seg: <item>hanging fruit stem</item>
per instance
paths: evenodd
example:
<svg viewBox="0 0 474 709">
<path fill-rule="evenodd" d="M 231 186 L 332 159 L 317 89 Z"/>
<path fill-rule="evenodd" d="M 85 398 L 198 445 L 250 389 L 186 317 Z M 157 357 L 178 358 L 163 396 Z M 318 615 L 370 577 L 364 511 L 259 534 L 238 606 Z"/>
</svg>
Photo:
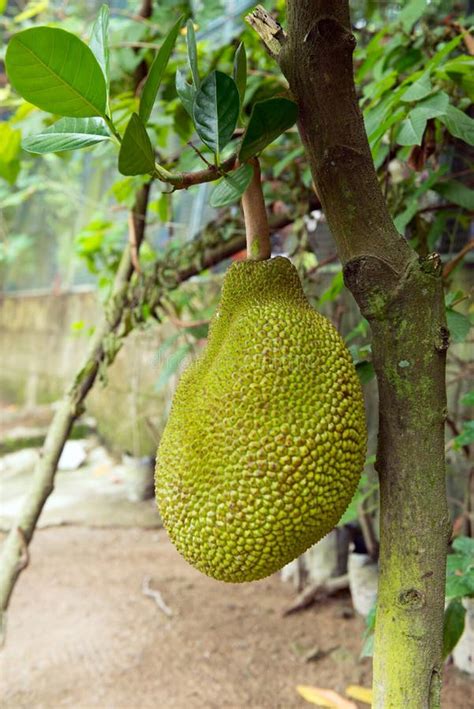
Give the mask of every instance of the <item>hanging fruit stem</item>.
<svg viewBox="0 0 474 709">
<path fill-rule="evenodd" d="M 265 260 L 271 257 L 270 233 L 262 188 L 260 166 L 257 158 L 253 158 L 250 162 L 253 168 L 253 177 L 242 197 L 242 205 L 244 216 L 246 234 L 247 250 L 247 258 L 250 260 Z"/>
</svg>

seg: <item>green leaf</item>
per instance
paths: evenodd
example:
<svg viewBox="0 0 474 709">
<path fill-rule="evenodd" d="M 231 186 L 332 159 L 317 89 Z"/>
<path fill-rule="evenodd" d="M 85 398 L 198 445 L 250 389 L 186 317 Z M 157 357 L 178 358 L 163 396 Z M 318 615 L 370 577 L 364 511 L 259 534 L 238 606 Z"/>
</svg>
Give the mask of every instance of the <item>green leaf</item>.
<svg viewBox="0 0 474 709">
<path fill-rule="evenodd" d="M 449 656 L 461 637 L 464 629 L 466 610 L 461 601 L 457 599 L 452 599 L 445 610 L 443 628 L 443 660 Z"/>
<path fill-rule="evenodd" d="M 427 118 L 423 112 L 417 112 L 417 109 L 413 109 L 408 115 L 406 119 L 402 121 L 396 140 L 399 145 L 420 145 L 423 137 L 427 122 Z"/>
<path fill-rule="evenodd" d="M 184 72 L 177 70 L 176 75 L 176 91 L 186 111 L 193 118 L 193 107 L 196 91 L 193 85 L 189 84 L 186 80 Z"/>
<path fill-rule="evenodd" d="M 296 103 L 285 98 L 276 97 L 256 103 L 253 107 L 252 111 L 239 153 L 239 160 L 245 161 L 262 151 L 268 145 L 297 121 L 298 110 Z"/>
<path fill-rule="evenodd" d="M 109 5 L 103 4 L 100 9 L 91 31 L 89 46 L 101 68 L 106 82 L 106 86 L 109 86 L 109 54 L 108 39 L 109 17 Z"/>
<path fill-rule="evenodd" d="M 400 22 L 405 32 L 409 32 L 413 26 L 420 18 L 423 14 L 426 8 L 427 3 L 426 0 L 410 0 L 405 6 L 398 16 L 398 22 Z"/>
<path fill-rule="evenodd" d="M 426 98 L 418 102 L 414 110 L 418 114 L 423 115 L 428 119 L 445 115 L 449 104 L 449 97 L 444 91 L 440 91 L 435 94 Z"/>
<path fill-rule="evenodd" d="M 62 116 L 81 117 L 104 115 L 106 108 L 106 83 L 101 68 L 90 48 L 74 35 L 61 29 L 46 27 L 39 27 L 25 30 L 13 36 L 9 42 L 6 54 L 6 65 L 9 78 L 13 86 L 22 97 L 39 108 Z"/>
<path fill-rule="evenodd" d="M 154 152 L 148 135 L 145 126 L 137 114 L 133 112 L 124 134 L 120 149 L 118 167 L 122 175 L 132 175 L 147 174 L 154 171 L 155 161 Z"/>
<path fill-rule="evenodd" d="M 196 129 L 200 138 L 215 154 L 219 158 L 220 153 L 231 139 L 236 126 L 240 110 L 240 101 L 237 86 L 232 78 L 218 71 L 214 71 L 205 78 L 195 96 L 193 108 L 193 117 Z"/>
<path fill-rule="evenodd" d="M 239 93 L 241 107 L 243 107 L 245 96 L 247 77 L 247 63 L 245 45 L 241 42 L 236 51 L 234 59 L 233 76 L 235 82 Z"/>
<path fill-rule="evenodd" d="M 23 140 L 22 147 L 28 152 L 40 154 L 79 149 L 87 147 L 109 139 L 110 135 L 104 122 L 101 118 L 94 117 L 84 118 L 72 118 L 66 117 L 61 119 L 41 133 L 27 138 Z"/>
<path fill-rule="evenodd" d="M 19 12 L 13 19 L 14 24 L 20 24 L 26 20 L 30 19 L 43 12 L 47 10 L 49 5 L 49 0 L 29 0 L 26 5 L 25 9 L 21 12 Z M 6 8 L 7 2 L 3 3 L 3 1 L 0 5 L 0 12 L 3 12 Z M 2 10 L 2 5 L 4 6 Z"/>
<path fill-rule="evenodd" d="M 441 182 L 433 186 L 433 190 L 442 195 L 445 199 L 458 205 L 468 210 L 474 211 L 474 190 L 468 187 L 464 184 L 456 180 L 450 180 L 445 182 Z"/>
<path fill-rule="evenodd" d="M 452 546 L 455 551 L 465 555 L 470 559 L 470 564 L 474 567 L 474 539 L 470 537 L 464 536 L 459 536 L 454 539 Z M 472 391 L 471 394 L 474 394 Z"/>
<path fill-rule="evenodd" d="M 182 22 L 182 15 L 173 26 L 166 37 L 155 58 L 151 66 L 144 85 L 140 101 L 139 111 L 139 115 L 145 125 L 148 122 L 165 70 L 167 66 L 177 38 Z"/>
<path fill-rule="evenodd" d="M 233 203 L 241 197 L 250 183 L 253 173 L 253 168 L 248 164 L 242 164 L 239 168 L 223 177 L 219 182 L 213 192 L 210 199 L 210 205 L 215 208 L 222 207 Z"/>
<path fill-rule="evenodd" d="M 362 385 L 370 382 L 374 378 L 375 374 L 374 368 L 372 362 L 368 361 L 361 361 L 356 364 L 356 371 L 358 375 L 360 381 Z"/>
<path fill-rule="evenodd" d="M 419 207 L 419 201 L 422 196 L 433 187 L 433 186 L 446 171 L 447 169 L 445 165 L 436 171 L 430 174 L 428 178 L 424 180 L 412 194 L 406 203 L 406 207 L 403 212 L 397 215 L 394 220 L 395 225 L 399 233 L 403 234 L 406 227 L 418 211 Z"/>
<path fill-rule="evenodd" d="M 0 176 L 10 184 L 14 184 L 19 173 L 20 169 L 20 162 L 19 158 L 21 147 L 21 131 L 12 128 L 8 122 L 0 122 Z M 2 206 L 6 206 L 4 202 Z"/>
<path fill-rule="evenodd" d="M 344 287 L 343 273 L 341 269 L 335 276 L 334 276 L 328 288 L 322 294 L 319 299 L 319 306 L 326 302 L 335 300 L 339 294 L 340 294 Z"/>
<path fill-rule="evenodd" d="M 431 83 L 429 72 L 424 72 L 417 80 L 412 83 L 406 91 L 404 91 L 400 98 L 403 102 L 410 102 L 417 101 L 428 95 L 433 91 L 433 87 Z"/>
<path fill-rule="evenodd" d="M 471 324 L 469 318 L 463 314 L 450 308 L 446 309 L 447 323 L 450 334 L 451 341 L 454 343 L 459 343 L 465 340 L 469 332 Z"/>
<path fill-rule="evenodd" d="M 444 123 L 450 134 L 462 140 L 470 145 L 474 145 L 474 120 L 469 116 L 460 110 L 451 105 L 449 105 L 444 116 L 440 117 L 440 120 Z"/>
<path fill-rule="evenodd" d="M 464 446 L 469 446 L 474 443 L 474 421 L 465 421 L 461 432 L 454 440 L 456 449 L 459 449 Z"/>
<path fill-rule="evenodd" d="M 287 166 L 294 163 L 295 159 L 303 155 L 304 151 L 302 146 L 298 146 L 298 147 L 291 151 L 280 160 L 273 166 L 273 175 L 277 179 Z"/>
<path fill-rule="evenodd" d="M 201 84 L 198 69 L 197 48 L 193 20 L 189 19 L 186 26 L 186 37 L 188 57 L 188 61 L 191 72 L 194 88 L 198 90 Z"/>
<path fill-rule="evenodd" d="M 468 392 L 461 398 L 461 403 L 463 406 L 470 407 L 474 407 L 474 390 L 472 390 Z M 474 540 L 473 542 L 473 556 L 474 554 Z"/>
</svg>

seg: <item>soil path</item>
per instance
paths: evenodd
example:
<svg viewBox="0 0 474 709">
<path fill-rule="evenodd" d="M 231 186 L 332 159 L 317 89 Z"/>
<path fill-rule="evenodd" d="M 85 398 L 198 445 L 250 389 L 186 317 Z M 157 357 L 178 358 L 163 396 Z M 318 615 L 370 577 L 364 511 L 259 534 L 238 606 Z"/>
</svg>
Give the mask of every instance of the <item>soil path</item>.
<svg viewBox="0 0 474 709">
<path fill-rule="evenodd" d="M 239 709 L 310 708 L 295 692 L 296 684 L 313 684 L 343 692 L 348 684 L 370 685 L 370 660 L 358 660 L 364 622 L 350 614 L 350 598 L 346 594 L 285 619 L 280 613 L 292 598 L 292 589 L 274 577 L 253 584 L 227 585 L 206 578 L 185 563 L 170 544 L 164 531 L 129 529 L 93 529 L 81 527 L 57 527 L 38 531 L 31 548 L 31 564 L 22 576 L 12 600 L 6 645 L 1 654 L 2 709 L 54 709 L 61 707 L 115 709 L 220 709 L 224 707 Z M 446 673 L 443 709 L 468 709 L 474 684 L 450 666 Z M 153 588 L 159 590 L 174 616 L 168 618 L 142 590 L 143 578 L 151 575 Z M 315 662 L 305 662 L 304 655 L 315 646 L 328 655 Z"/>
</svg>

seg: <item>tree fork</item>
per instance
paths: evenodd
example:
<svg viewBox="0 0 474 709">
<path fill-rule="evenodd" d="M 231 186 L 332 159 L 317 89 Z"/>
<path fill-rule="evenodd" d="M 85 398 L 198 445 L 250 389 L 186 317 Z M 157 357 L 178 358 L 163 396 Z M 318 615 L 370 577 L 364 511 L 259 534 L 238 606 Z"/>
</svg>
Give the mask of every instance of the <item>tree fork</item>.
<svg viewBox="0 0 474 709">
<path fill-rule="evenodd" d="M 382 709 L 434 709 L 440 706 L 445 565 L 449 526 L 445 487 L 444 422 L 446 411 L 445 382 L 445 359 L 448 342 L 439 259 L 432 256 L 422 261 L 395 229 L 377 180 L 354 85 L 352 59 L 355 40 L 351 32 L 348 1 L 314 0 L 287 0 L 288 35 L 261 7 L 248 18 L 282 68 L 299 108 L 299 128 L 315 184 L 343 265 L 345 281 L 371 325 L 374 366 L 378 380 L 380 408 L 377 465 L 380 481 L 381 509 L 381 532 L 379 597 L 375 636 L 374 673 L 374 708 Z"/>
</svg>

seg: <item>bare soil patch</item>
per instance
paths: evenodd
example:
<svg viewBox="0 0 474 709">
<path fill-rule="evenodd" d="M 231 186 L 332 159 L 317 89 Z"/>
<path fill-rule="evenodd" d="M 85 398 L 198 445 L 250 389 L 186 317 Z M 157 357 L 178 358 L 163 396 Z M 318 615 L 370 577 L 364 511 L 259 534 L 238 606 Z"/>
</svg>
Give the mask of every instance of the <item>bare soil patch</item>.
<svg viewBox="0 0 474 709">
<path fill-rule="evenodd" d="M 349 595 L 343 594 L 301 613 L 282 618 L 280 613 L 292 599 L 293 591 L 275 576 L 253 584 L 227 585 L 207 578 L 187 565 L 170 544 L 163 530 L 129 529 L 93 529 L 85 527 L 56 527 L 38 531 L 31 548 L 31 563 L 22 576 L 11 603 L 6 644 L 0 655 L 4 709 L 55 709 L 59 707 L 118 709 L 168 709 L 275 708 L 310 707 L 295 693 L 296 684 L 313 684 L 342 692 L 350 684 L 371 685 L 371 661 L 359 659 L 364 621 L 354 616 L 346 617 L 351 606 Z M 443 708 L 465 709 L 470 705 L 474 683 L 451 667 L 446 670 Z M 142 590 L 143 578 L 151 575 L 153 588 L 159 590 L 174 616 L 168 618 Z M 316 646 L 323 652 L 333 650 L 317 662 L 305 662 L 303 655 Z"/>
</svg>

